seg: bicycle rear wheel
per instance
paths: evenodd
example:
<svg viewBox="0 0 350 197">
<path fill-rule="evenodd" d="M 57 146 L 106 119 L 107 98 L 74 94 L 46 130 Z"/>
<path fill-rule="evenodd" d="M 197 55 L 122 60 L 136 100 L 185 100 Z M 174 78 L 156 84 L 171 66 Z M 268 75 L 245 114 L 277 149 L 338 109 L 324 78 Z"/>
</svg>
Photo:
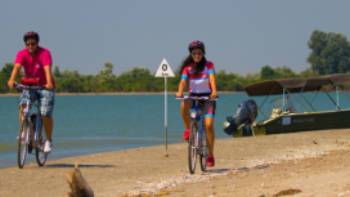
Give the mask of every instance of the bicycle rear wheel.
<svg viewBox="0 0 350 197">
<path fill-rule="evenodd" d="M 21 122 L 18 139 L 17 142 L 18 147 L 17 154 L 17 163 L 19 168 L 21 169 L 24 167 L 26 159 L 28 152 L 28 146 L 30 142 L 29 137 L 30 133 L 30 129 L 31 129 L 29 121 L 26 119 L 22 121 Z"/>
<path fill-rule="evenodd" d="M 43 151 L 42 134 L 42 124 L 36 124 L 42 120 L 37 120 L 37 118 L 41 118 L 36 115 L 32 115 L 31 119 L 35 133 L 35 149 L 36 161 L 39 167 L 44 166 L 47 160 L 48 154 Z"/>
<path fill-rule="evenodd" d="M 198 132 L 198 128 L 196 123 L 194 122 L 192 122 L 191 125 L 190 135 L 188 143 L 188 165 L 190 174 L 192 174 L 195 172 L 197 156 L 196 138 Z"/>
</svg>

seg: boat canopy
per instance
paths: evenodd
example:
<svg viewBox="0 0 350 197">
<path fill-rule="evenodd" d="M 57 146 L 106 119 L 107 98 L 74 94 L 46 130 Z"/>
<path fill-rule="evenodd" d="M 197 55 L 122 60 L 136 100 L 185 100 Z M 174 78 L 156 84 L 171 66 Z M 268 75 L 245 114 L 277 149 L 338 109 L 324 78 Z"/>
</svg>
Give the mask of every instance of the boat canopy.
<svg viewBox="0 0 350 197">
<path fill-rule="evenodd" d="M 296 78 L 276 80 L 271 80 L 258 83 L 247 86 L 245 90 L 249 96 L 257 96 L 276 95 L 280 95 L 286 92 L 292 93 L 296 93 L 316 91 L 334 91 L 339 89 L 346 90 L 350 90 L 350 74 L 331 74 L 333 75 L 328 75 L 316 77 L 304 78 Z"/>
</svg>

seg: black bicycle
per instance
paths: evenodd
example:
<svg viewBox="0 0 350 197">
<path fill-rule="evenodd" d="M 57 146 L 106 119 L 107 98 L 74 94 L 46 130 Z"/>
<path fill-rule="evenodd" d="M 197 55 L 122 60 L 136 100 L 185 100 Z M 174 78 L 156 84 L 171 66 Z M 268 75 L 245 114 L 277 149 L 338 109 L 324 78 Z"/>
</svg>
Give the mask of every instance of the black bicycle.
<svg viewBox="0 0 350 197">
<path fill-rule="evenodd" d="M 38 166 L 44 166 L 46 162 L 48 157 L 48 153 L 44 152 L 43 148 L 42 127 L 42 121 L 39 109 L 39 105 L 38 101 L 32 103 L 29 99 L 25 104 L 24 102 L 20 108 L 20 113 L 19 117 L 20 127 L 17 143 L 18 144 L 17 159 L 18 167 L 22 169 L 24 167 L 28 153 L 31 153 L 34 148 L 35 150 L 35 155 Z M 36 86 L 28 86 L 21 84 L 15 84 L 16 89 L 23 92 L 26 91 L 29 93 L 36 90 L 42 89 L 42 87 Z M 32 110 L 32 106 L 35 106 L 36 110 Z"/>
<path fill-rule="evenodd" d="M 205 173 L 207 166 L 208 150 L 206 132 L 205 133 L 204 114 L 204 106 L 205 102 L 212 100 L 206 96 L 199 96 L 201 97 L 193 96 L 185 96 L 177 99 L 185 100 L 189 100 L 191 103 L 190 116 L 191 120 L 190 129 L 190 134 L 188 142 L 188 165 L 190 174 L 194 174 L 196 169 L 197 157 L 199 157 L 201 171 Z"/>
</svg>

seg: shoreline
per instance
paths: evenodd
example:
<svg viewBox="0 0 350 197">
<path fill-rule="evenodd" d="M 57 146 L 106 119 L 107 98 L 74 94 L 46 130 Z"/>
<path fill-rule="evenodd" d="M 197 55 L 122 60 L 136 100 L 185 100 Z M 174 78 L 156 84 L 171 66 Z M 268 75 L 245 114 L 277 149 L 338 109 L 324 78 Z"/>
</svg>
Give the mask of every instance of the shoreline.
<svg viewBox="0 0 350 197">
<path fill-rule="evenodd" d="M 187 143 L 169 144 L 168 155 L 166 158 L 164 147 L 160 145 L 155 146 L 134 148 L 125 150 L 98 153 L 55 160 L 49 160 L 45 167 L 37 167 L 35 163 L 28 164 L 21 171 L 15 167 L 0 169 L 0 196 L 26 196 L 30 190 L 34 196 L 63 196 L 69 190 L 65 178 L 65 174 L 71 171 L 76 163 L 80 164 L 80 169 L 84 177 L 94 191 L 96 196 L 112 197 L 161 196 L 173 197 L 186 196 L 272 196 L 280 191 L 297 191 L 306 196 L 320 196 L 317 194 L 325 194 L 325 196 L 336 196 L 343 193 L 350 194 L 350 187 L 346 181 L 347 172 L 350 168 L 350 129 L 319 131 L 242 138 L 222 139 L 216 141 L 216 166 L 205 173 L 201 173 L 198 165 L 195 175 L 189 175 L 187 168 Z M 19 182 L 22 187 L 17 187 Z"/>
<path fill-rule="evenodd" d="M 160 95 L 164 95 L 164 92 L 100 92 L 102 93 L 97 92 L 77 93 L 72 93 L 62 92 L 58 92 L 60 93 L 55 93 L 57 97 L 58 96 L 145 96 Z M 0 97 L 13 97 L 18 96 L 21 94 L 19 93 L 0 93 Z M 219 94 L 225 94 L 223 95 L 232 94 L 243 93 L 239 91 L 219 91 Z M 169 95 L 175 95 L 176 92 L 168 92 Z"/>
<path fill-rule="evenodd" d="M 73 153 L 57 153 L 55 152 L 55 148 L 53 148 L 53 153 L 52 153 L 54 158 L 53 159 L 51 155 L 51 161 L 55 161 L 67 159 L 73 159 L 79 157 L 83 157 L 91 155 L 98 154 L 117 153 L 123 151 L 127 151 L 137 149 L 141 149 L 155 147 L 163 148 L 164 150 L 164 144 L 153 144 L 153 145 L 133 146 L 132 147 L 116 148 L 108 150 L 103 150 L 91 151 L 87 152 L 85 151 L 81 151 Z M 14 161 L 7 165 L 1 165 L 0 163 L 0 172 L 2 169 L 11 168 L 17 168 L 17 165 L 16 160 L 12 160 Z M 29 158 L 27 158 L 27 163 L 29 159 L 31 161 L 30 162 L 35 164 L 35 158 L 34 160 L 35 155 L 29 155 Z M 17 152 L 17 148 L 10 151 L 12 152 L 7 152 L 7 154 L 11 154 L 14 157 L 16 157 Z M 176 142 L 172 143 L 168 143 L 169 146 L 174 145 L 180 144 L 182 143 Z M 59 156 L 55 156 L 55 154 L 59 154 Z M 49 161 L 50 159 L 50 154 L 49 156 Z"/>
</svg>

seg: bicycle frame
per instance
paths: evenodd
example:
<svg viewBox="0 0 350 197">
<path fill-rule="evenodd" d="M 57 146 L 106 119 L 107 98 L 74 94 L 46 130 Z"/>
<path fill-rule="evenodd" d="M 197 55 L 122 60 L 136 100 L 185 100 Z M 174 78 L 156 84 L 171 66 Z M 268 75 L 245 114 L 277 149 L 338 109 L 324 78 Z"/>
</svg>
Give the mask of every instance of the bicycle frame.
<svg viewBox="0 0 350 197">
<path fill-rule="evenodd" d="M 23 104 L 25 105 L 23 109 L 19 109 L 22 110 L 21 115 L 24 116 L 20 118 L 22 118 L 22 121 L 26 121 L 30 122 L 34 120 L 31 120 L 31 116 L 34 115 L 36 116 L 35 121 L 35 127 L 32 134 L 34 138 L 34 147 L 39 146 L 39 133 L 41 136 L 41 132 L 42 124 L 40 111 L 38 101 L 32 103 L 29 98 L 27 102 L 27 103 Z M 33 113 L 32 111 L 33 105 L 35 106 L 36 110 L 37 111 Z M 30 89 L 23 89 L 23 91 L 33 91 Z M 32 123 L 34 123 L 33 121 Z M 31 138 L 30 140 L 32 140 Z"/>
</svg>

